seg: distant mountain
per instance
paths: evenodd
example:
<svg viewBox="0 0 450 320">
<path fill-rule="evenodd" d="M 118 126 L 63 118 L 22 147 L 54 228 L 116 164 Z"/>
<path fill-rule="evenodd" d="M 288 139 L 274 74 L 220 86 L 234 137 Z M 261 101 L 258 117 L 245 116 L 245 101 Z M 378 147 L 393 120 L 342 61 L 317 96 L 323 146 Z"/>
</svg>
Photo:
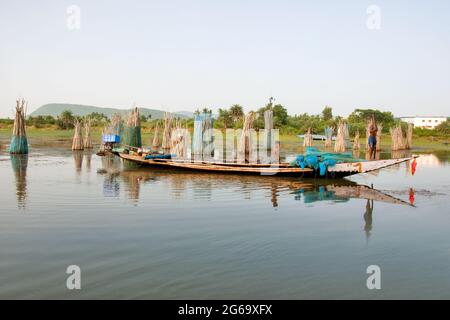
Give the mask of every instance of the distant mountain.
<svg viewBox="0 0 450 320">
<path fill-rule="evenodd" d="M 66 110 L 70 110 L 74 115 L 83 116 L 94 112 L 106 114 L 105 115 L 110 118 L 114 113 L 119 113 L 123 115 L 127 114 L 131 109 L 126 109 L 106 108 L 86 105 L 68 104 L 50 103 L 52 104 L 46 104 L 40 107 L 29 115 L 34 116 L 43 115 L 41 116 L 50 115 L 54 117 L 59 115 Z M 141 115 L 147 116 L 151 115 L 151 119 L 162 119 L 164 115 L 164 111 L 155 109 L 139 108 Z M 173 115 L 176 117 L 185 118 L 189 118 L 193 117 L 193 113 L 186 111 L 174 112 Z"/>
</svg>

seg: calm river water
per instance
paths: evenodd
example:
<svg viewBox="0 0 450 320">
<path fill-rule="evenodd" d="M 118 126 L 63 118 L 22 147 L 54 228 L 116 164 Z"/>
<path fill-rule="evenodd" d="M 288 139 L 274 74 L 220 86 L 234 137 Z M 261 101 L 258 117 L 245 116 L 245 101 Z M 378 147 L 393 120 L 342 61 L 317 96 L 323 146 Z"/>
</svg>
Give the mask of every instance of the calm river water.
<svg viewBox="0 0 450 320">
<path fill-rule="evenodd" d="M 450 298 L 450 175 L 449 152 L 422 153 L 414 176 L 404 164 L 373 174 L 358 175 L 342 182 L 228 175 L 210 175 L 124 168 L 119 160 L 95 155 L 87 152 L 73 153 L 65 148 L 43 148 L 32 148 L 29 157 L 11 157 L 5 152 L 0 153 L 0 298 L 92 298 L 229 299 L 233 298 L 254 299 L 347 299 Z M 66 267 L 77 264 L 81 269 L 82 290 L 67 290 L 66 285 Z M 368 290 L 366 285 L 368 265 L 378 265 L 381 269 L 381 290 Z M 297 146 L 290 146 L 289 152 L 295 153 Z M 364 187 L 373 185 L 374 190 Z"/>
</svg>

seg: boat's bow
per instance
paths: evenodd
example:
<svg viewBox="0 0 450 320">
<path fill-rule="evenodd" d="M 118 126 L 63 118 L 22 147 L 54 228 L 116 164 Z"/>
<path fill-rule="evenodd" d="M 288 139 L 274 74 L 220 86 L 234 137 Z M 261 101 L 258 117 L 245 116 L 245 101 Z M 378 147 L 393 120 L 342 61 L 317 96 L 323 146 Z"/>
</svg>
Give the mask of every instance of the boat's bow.
<svg viewBox="0 0 450 320">
<path fill-rule="evenodd" d="M 360 173 L 364 173 L 373 171 L 381 169 L 395 165 L 412 160 L 418 156 L 412 156 L 412 157 L 393 159 L 377 160 L 356 162 L 352 162 L 338 163 L 333 166 L 328 168 L 328 172 L 334 173 L 338 173 L 348 175 Z"/>
</svg>

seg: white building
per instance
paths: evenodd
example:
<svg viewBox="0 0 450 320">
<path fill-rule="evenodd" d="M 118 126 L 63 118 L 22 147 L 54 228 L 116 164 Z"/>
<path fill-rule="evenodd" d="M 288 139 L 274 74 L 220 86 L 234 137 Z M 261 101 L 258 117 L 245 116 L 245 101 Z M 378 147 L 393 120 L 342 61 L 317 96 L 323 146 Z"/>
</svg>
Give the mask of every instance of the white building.
<svg viewBox="0 0 450 320">
<path fill-rule="evenodd" d="M 441 116 L 411 116 L 409 117 L 400 117 L 401 121 L 413 124 L 415 128 L 416 127 L 424 128 L 433 129 L 440 124 L 446 121 L 447 117 Z"/>
</svg>

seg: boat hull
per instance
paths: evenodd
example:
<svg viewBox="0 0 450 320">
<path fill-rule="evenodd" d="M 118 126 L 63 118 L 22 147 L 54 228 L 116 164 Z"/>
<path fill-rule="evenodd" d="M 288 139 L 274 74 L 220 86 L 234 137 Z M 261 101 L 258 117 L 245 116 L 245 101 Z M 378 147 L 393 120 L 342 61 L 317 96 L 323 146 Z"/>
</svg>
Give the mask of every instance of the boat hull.
<svg viewBox="0 0 450 320">
<path fill-rule="evenodd" d="M 251 164 L 225 163 L 190 161 L 185 160 L 157 159 L 146 159 L 141 156 L 124 153 L 114 153 L 124 160 L 132 162 L 142 166 L 164 169 L 190 171 L 197 171 L 213 173 L 239 174 L 275 176 L 287 176 L 305 178 L 313 178 L 320 177 L 318 171 L 310 168 L 302 168 L 290 166 L 288 163 L 272 164 Z M 414 158 L 403 158 L 399 159 L 392 159 L 350 163 L 340 163 L 327 169 L 326 175 L 320 178 L 332 178 L 339 179 L 355 174 L 368 172 L 394 165 L 413 159 Z"/>
</svg>

